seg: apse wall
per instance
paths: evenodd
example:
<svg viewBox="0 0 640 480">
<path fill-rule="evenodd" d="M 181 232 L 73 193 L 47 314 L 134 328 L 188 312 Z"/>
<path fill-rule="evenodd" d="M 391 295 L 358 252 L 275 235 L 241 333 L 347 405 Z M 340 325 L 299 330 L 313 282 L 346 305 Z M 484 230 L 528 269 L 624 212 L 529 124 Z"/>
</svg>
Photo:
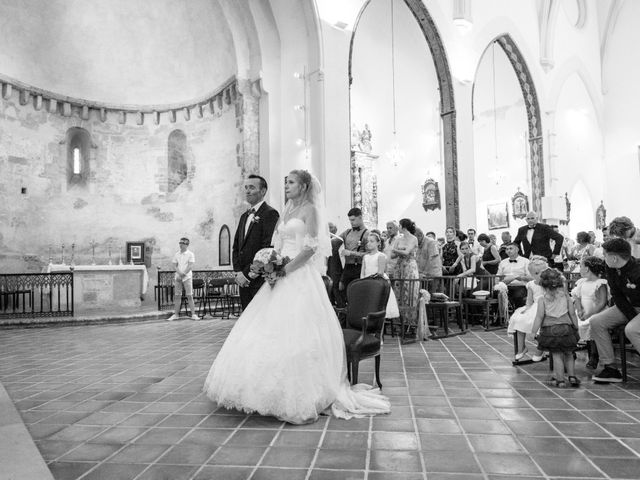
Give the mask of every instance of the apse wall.
<svg viewBox="0 0 640 480">
<path fill-rule="evenodd" d="M 182 236 L 190 237 L 198 268 L 216 268 L 218 264 L 218 233 L 225 223 L 232 228 L 242 207 L 241 186 L 243 159 L 242 109 L 241 96 L 222 102 L 220 108 L 199 118 L 195 114 L 187 121 L 181 110 L 171 122 L 169 114 L 162 114 L 159 125 L 149 120 L 140 126 L 132 119 L 121 125 L 117 113 L 109 112 L 104 123 L 93 109 L 88 120 L 81 120 L 79 111 L 74 109 L 69 117 L 43 109 L 35 110 L 31 104 L 21 106 L 15 89 L 9 98 L 0 100 L 0 232 L 1 263 L 3 272 L 39 271 L 52 257 L 53 263 L 60 262 L 62 244 L 66 245 L 68 263 L 71 243 L 75 243 L 76 264 L 91 262 L 91 243 L 95 242 L 96 262 L 107 263 L 109 247 L 115 264 L 128 241 L 145 242 L 150 249 L 153 265 L 169 268 L 171 256 L 178 250 L 177 240 Z M 90 134 L 88 168 L 89 176 L 84 184 L 69 182 L 68 130 L 78 126 Z M 183 180 L 173 191 L 169 191 L 168 137 L 178 129 L 185 137 Z"/>
<path fill-rule="evenodd" d="M 479 64 L 474 85 L 473 108 L 473 124 L 475 191 L 475 224 L 461 225 L 463 229 L 474 227 L 479 232 L 499 234 L 503 231 L 511 231 L 514 237 L 518 227 L 524 224 L 524 220 L 514 216 L 511 200 L 514 194 L 519 191 L 528 196 L 531 205 L 531 187 L 527 116 L 520 86 L 514 70 L 502 48 L 497 44 L 491 44 L 487 49 Z M 495 222 L 495 218 L 499 210 L 504 221 Z M 462 191 L 461 196 L 469 197 L 469 193 Z M 491 213 L 492 221 L 488 221 Z"/>
<path fill-rule="evenodd" d="M 0 0 L 0 73 L 30 85 L 62 95 L 113 104 L 164 104 L 192 100 L 208 93 L 237 72 L 233 39 L 217 0 L 191 0 L 182 2 L 173 0 L 110 0 L 106 2 L 79 0 Z"/>
<path fill-rule="evenodd" d="M 629 216 L 637 225 L 640 221 L 640 118 L 638 114 L 640 110 L 640 98 L 637 80 L 640 76 L 640 65 L 637 59 L 637 46 L 640 42 L 640 32 L 637 27 L 637 20 L 640 16 L 640 2 L 624 2 L 618 17 L 613 35 L 609 38 L 603 66 L 603 80 L 605 92 L 606 178 L 607 191 L 605 202 L 608 219 L 621 215 Z"/>
<path fill-rule="evenodd" d="M 410 218 L 425 231 L 443 232 L 445 228 L 445 193 L 443 160 L 441 148 L 438 83 L 429 47 L 419 26 L 409 9 L 400 1 L 394 7 L 396 126 L 396 140 L 402 156 L 396 166 L 391 157 L 394 142 L 393 131 L 393 100 L 392 79 L 390 6 L 388 1 L 372 0 L 366 7 L 359 21 L 355 35 L 352 56 L 351 121 L 357 130 L 363 130 L 365 123 L 369 126 L 372 136 L 372 154 L 378 156 L 376 161 L 378 209 L 378 226 L 384 228 L 386 221 Z M 423 208 L 422 186 L 429 177 L 439 182 L 441 208 L 427 211 Z"/>
</svg>

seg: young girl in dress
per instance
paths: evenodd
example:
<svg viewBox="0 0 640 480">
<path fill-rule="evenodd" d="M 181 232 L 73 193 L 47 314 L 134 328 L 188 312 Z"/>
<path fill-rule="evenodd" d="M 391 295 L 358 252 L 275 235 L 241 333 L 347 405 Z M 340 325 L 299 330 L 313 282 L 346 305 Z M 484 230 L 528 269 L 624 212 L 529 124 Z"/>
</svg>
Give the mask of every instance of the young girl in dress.
<svg viewBox="0 0 640 480">
<path fill-rule="evenodd" d="M 603 310 L 607 305 L 609 295 L 607 281 L 603 277 L 605 270 L 605 264 L 603 260 L 594 256 L 589 256 L 582 259 L 580 266 L 580 273 L 582 278 L 578 280 L 571 294 L 573 298 L 577 316 L 580 340 L 587 343 L 587 349 L 589 358 L 586 366 L 591 369 L 596 369 L 598 362 L 598 354 L 595 342 L 591 339 L 590 324 L 590 317 Z"/>
<path fill-rule="evenodd" d="M 575 375 L 575 360 L 573 354 L 578 342 L 578 323 L 573 304 L 567 291 L 565 279 L 561 273 L 557 270 L 549 268 L 540 274 L 540 285 L 544 290 L 544 294 L 538 301 L 536 316 L 533 327 L 534 332 L 539 330 L 538 339 L 538 349 L 550 351 L 553 359 L 553 375 L 549 380 L 549 384 L 561 388 L 566 388 L 567 384 L 564 374 L 566 369 L 569 385 L 576 387 L 581 383 Z"/>
<path fill-rule="evenodd" d="M 384 249 L 384 242 L 380 234 L 376 231 L 372 231 L 368 236 L 365 248 L 367 253 L 363 256 L 363 260 L 360 278 L 370 277 L 368 276 L 378 275 L 385 278 L 388 282 L 389 278 L 385 272 L 387 260 L 386 255 L 380 250 Z M 386 309 L 386 319 L 398 318 L 400 315 L 398 306 L 393 289 L 390 289 L 390 293 Z"/>
<path fill-rule="evenodd" d="M 549 268 L 547 259 L 541 256 L 533 256 L 528 267 L 528 271 L 533 279 L 526 284 L 527 294 L 527 298 L 525 306 L 519 308 L 514 311 L 509 321 L 507 332 L 510 334 L 516 335 L 518 350 L 515 356 L 515 361 L 522 361 L 528 352 L 525 342 L 526 335 L 534 333 L 533 326 L 537 310 L 537 303 L 539 298 L 543 296 L 544 292 L 539 283 L 541 273 L 545 270 Z M 543 360 L 543 351 L 537 351 L 530 360 L 537 361 Z"/>
</svg>

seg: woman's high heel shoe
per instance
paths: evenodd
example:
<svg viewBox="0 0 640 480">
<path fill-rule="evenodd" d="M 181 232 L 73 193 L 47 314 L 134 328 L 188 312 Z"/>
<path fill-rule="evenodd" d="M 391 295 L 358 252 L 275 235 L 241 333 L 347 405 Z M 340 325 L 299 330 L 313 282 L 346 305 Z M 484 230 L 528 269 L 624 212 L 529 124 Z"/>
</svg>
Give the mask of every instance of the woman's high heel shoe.
<svg viewBox="0 0 640 480">
<path fill-rule="evenodd" d="M 515 360 L 518 361 L 522 360 L 528 352 L 528 350 L 525 346 L 525 348 L 522 352 L 515 355 Z"/>
</svg>

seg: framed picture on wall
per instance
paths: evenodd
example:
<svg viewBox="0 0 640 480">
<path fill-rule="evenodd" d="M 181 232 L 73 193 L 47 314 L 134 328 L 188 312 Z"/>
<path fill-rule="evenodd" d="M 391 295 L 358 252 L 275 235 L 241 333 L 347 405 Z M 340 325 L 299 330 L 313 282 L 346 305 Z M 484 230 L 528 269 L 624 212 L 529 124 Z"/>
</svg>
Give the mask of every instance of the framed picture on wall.
<svg viewBox="0 0 640 480">
<path fill-rule="evenodd" d="M 489 230 L 509 228 L 509 224 L 508 203 L 501 203 L 497 204 L 488 205 L 487 210 L 488 226 Z"/>
<path fill-rule="evenodd" d="M 512 214 L 515 219 L 520 219 L 525 218 L 529 210 L 529 204 L 527 195 L 521 192 L 518 187 L 518 190 L 512 198 Z"/>
<path fill-rule="evenodd" d="M 144 242 L 126 242 L 126 262 L 136 264 L 144 264 L 145 260 Z"/>
<path fill-rule="evenodd" d="M 440 199 L 440 194 L 438 184 L 434 179 L 428 178 L 425 182 L 422 187 L 422 205 L 425 211 L 433 210 L 441 208 Z"/>
</svg>

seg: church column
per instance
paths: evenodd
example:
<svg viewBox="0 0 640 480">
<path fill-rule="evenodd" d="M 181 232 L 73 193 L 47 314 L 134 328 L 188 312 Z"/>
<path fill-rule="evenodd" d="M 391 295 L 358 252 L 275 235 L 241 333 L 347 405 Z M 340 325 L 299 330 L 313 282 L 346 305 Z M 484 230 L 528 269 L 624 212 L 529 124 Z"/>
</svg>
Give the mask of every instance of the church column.
<svg viewBox="0 0 640 480">
<path fill-rule="evenodd" d="M 239 94 L 235 103 L 237 127 L 241 131 L 242 137 L 241 152 L 240 152 L 242 164 L 241 166 L 243 175 L 254 173 L 260 173 L 260 111 L 259 106 L 261 93 L 260 80 L 253 82 L 247 79 L 237 80 L 237 90 Z"/>
</svg>

